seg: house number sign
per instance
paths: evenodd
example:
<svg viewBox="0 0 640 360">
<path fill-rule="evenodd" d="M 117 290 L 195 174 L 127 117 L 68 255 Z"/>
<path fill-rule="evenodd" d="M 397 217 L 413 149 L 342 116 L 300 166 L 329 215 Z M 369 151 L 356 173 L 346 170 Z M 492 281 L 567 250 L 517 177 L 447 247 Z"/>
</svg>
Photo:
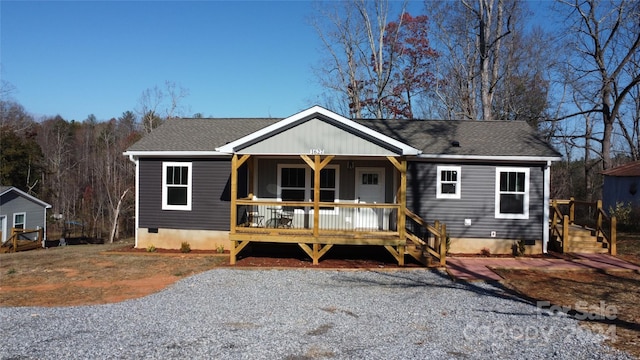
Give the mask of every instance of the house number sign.
<svg viewBox="0 0 640 360">
<path fill-rule="evenodd" d="M 310 149 L 309 154 L 312 155 L 324 155 L 325 151 L 324 149 L 314 148 L 316 149 Z"/>
</svg>

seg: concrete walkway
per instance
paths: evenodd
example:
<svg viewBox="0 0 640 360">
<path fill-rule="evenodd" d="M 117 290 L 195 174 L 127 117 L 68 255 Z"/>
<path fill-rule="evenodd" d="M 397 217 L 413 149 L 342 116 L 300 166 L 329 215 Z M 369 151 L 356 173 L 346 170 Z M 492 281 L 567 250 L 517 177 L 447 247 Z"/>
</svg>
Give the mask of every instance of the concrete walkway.
<svg viewBox="0 0 640 360">
<path fill-rule="evenodd" d="M 640 267 L 607 254 L 572 254 L 575 258 L 570 260 L 555 258 L 486 258 L 448 257 L 446 261 L 446 269 L 450 276 L 457 280 L 472 281 L 482 280 L 483 281 L 498 281 L 503 279 L 491 269 L 511 269 L 526 270 L 559 271 L 557 270 L 569 271 L 573 270 L 606 272 L 617 271 L 634 271 L 640 273 Z"/>
</svg>

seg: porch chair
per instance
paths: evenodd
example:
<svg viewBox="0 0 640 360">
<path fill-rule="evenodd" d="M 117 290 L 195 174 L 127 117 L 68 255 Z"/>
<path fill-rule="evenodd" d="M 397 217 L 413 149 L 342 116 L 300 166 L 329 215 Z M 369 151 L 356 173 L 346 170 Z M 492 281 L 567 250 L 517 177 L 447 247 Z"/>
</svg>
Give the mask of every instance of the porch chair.
<svg viewBox="0 0 640 360">
<path fill-rule="evenodd" d="M 259 211 L 258 206 L 254 205 L 249 207 L 247 214 L 247 222 L 249 227 L 264 227 L 264 215 L 261 215 Z"/>
<path fill-rule="evenodd" d="M 289 211 L 286 207 L 277 206 L 277 207 L 268 208 L 271 212 L 271 218 L 267 222 L 266 226 L 273 228 L 291 228 L 293 219 L 293 211 Z"/>
</svg>

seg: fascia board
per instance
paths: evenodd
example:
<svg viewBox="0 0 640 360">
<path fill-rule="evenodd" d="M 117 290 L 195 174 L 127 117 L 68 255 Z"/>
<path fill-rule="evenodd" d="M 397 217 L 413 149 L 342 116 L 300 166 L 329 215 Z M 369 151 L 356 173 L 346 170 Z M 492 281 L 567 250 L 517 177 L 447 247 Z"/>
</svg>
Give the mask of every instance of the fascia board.
<svg viewBox="0 0 640 360">
<path fill-rule="evenodd" d="M 439 159 L 462 160 L 481 160 L 504 161 L 523 161 L 527 162 L 554 161 L 561 161 L 563 157 L 549 157 L 527 156 L 496 156 L 486 155 L 482 156 L 468 155 L 456 155 L 434 154 L 422 154 L 417 157 L 423 159 Z"/>
<path fill-rule="evenodd" d="M 216 151 L 127 151 L 123 153 L 124 156 L 143 157 L 194 157 L 217 156 L 221 156 L 228 157 L 230 154 Z"/>
</svg>

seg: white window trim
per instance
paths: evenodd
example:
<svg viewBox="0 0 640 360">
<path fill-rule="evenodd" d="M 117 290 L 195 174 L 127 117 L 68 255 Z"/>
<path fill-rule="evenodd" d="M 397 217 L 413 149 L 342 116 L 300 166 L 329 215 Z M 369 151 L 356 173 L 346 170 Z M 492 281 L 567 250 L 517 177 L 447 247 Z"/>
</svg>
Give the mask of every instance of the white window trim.
<svg viewBox="0 0 640 360">
<path fill-rule="evenodd" d="M 12 227 L 15 228 L 16 226 L 16 217 L 20 215 L 23 215 L 22 229 L 26 229 L 27 220 L 27 216 L 26 212 L 20 212 L 18 213 L 14 213 L 13 216 L 13 222 Z"/>
<path fill-rule="evenodd" d="M 192 162 L 162 162 L 162 210 L 172 210 L 191 211 L 192 207 L 192 189 L 193 185 L 192 180 Z M 167 181 L 166 177 L 167 167 L 188 167 L 187 186 L 187 205 L 171 205 L 167 204 L 168 197 L 167 190 Z"/>
<path fill-rule="evenodd" d="M 283 163 L 277 165 L 277 201 L 282 201 L 281 194 L 282 187 L 281 184 L 281 168 L 305 168 L 305 190 L 304 201 L 312 203 L 311 199 L 313 188 L 311 188 L 311 176 L 313 176 L 313 170 L 304 164 L 287 164 Z M 334 203 L 339 203 L 339 191 L 340 169 L 339 165 L 327 165 L 322 169 L 335 169 L 335 196 Z M 320 214 L 339 214 L 339 208 L 335 206 L 332 210 L 322 209 L 320 210 Z M 313 214 L 313 207 L 308 211 Z"/>
<path fill-rule="evenodd" d="M 506 167 L 496 167 L 495 184 L 495 218 L 506 219 L 529 219 L 529 201 L 530 177 L 529 178 L 530 168 Z M 525 174 L 524 186 L 523 213 L 521 214 L 504 214 L 500 212 L 500 174 L 504 172 L 517 172 Z"/>
<path fill-rule="evenodd" d="M 441 199 L 461 199 L 461 179 L 462 175 L 460 166 L 437 166 L 437 179 L 436 194 L 436 198 Z M 442 182 L 441 177 L 441 171 L 457 171 L 458 176 L 455 183 L 456 187 L 456 194 L 443 194 L 441 191 L 442 187 L 441 186 Z"/>
</svg>

